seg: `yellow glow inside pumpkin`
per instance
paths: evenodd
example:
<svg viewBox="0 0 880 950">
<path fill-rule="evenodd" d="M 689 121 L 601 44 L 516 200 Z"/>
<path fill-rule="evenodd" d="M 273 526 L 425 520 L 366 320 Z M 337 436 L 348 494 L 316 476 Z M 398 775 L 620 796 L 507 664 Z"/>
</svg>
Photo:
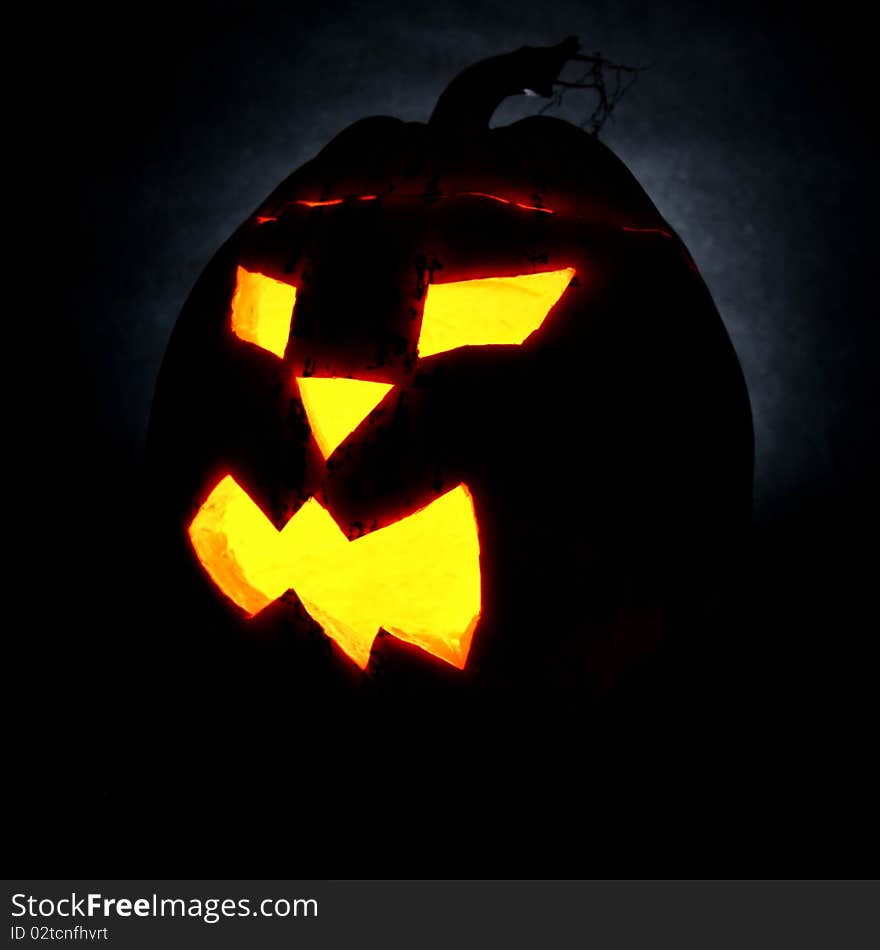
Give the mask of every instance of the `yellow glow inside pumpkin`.
<svg viewBox="0 0 880 950">
<path fill-rule="evenodd" d="M 374 409 L 393 386 L 389 384 L 354 379 L 332 378 L 298 377 L 297 382 L 312 432 L 324 457 L 328 458 L 339 444 L 353 431 L 367 414 Z"/>
<path fill-rule="evenodd" d="M 250 616 L 256 614 L 289 589 L 294 589 L 306 611 L 361 669 L 367 667 L 372 643 L 380 628 L 463 670 L 473 634 L 481 612 L 480 548 L 473 502 L 463 483 L 427 506 L 393 524 L 349 542 L 329 513 L 311 497 L 279 532 L 232 476 L 224 477 L 209 495 L 189 527 L 189 537 L 199 560 L 220 590 Z"/>
<path fill-rule="evenodd" d="M 510 277 L 488 278 L 429 285 L 418 346 L 419 356 L 424 357 L 468 345 L 507 344 L 520 344 L 533 332 L 540 327 L 550 310 L 564 293 L 575 273 L 573 267 L 561 270 Z"/>
<path fill-rule="evenodd" d="M 232 330 L 240 338 L 270 351 L 283 359 L 289 335 L 296 294 L 295 287 L 257 273 L 250 272 L 240 266 L 237 270 L 235 290 L 232 301 Z"/>
</svg>

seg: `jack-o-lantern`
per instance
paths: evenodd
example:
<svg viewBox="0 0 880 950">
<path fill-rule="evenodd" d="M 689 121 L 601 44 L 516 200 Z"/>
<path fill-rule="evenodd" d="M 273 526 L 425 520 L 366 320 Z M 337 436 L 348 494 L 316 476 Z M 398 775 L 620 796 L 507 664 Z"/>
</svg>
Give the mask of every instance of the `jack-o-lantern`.
<svg viewBox="0 0 880 950">
<path fill-rule="evenodd" d="M 739 365 L 707 290 L 685 248 L 622 163 L 593 136 L 562 120 L 539 116 L 489 131 L 489 118 L 503 98 L 529 89 L 544 95 L 578 45 L 568 40 L 555 48 L 528 48 L 475 65 L 448 86 L 427 125 L 376 117 L 353 124 L 276 190 L 217 253 L 189 297 L 165 357 L 152 413 L 149 456 L 158 555 L 187 635 L 200 636 L 200 648 L 246 650 L 251 643 L 282 645 L 292 685 L 423 681 L 462 685 L 580 686 L 596 682 L 694 617 L 714 589 L 749 517 L 752 455 L 750 411 Z"/>
</svg>

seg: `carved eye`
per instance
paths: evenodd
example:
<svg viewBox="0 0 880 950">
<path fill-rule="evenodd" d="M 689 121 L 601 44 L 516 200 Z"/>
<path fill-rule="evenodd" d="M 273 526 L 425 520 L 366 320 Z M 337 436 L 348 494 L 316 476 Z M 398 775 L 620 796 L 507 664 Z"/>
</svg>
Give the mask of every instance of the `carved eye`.
<svg viewBox="0 0 880 950">
<path fill-rule="evenodd" d="M 486 278 L 430 285 L 427 293 L 418 348 L 419 356 L 424 357 L 465 346 L 497 344 L 520 344 L 533 332 L 541 326 L 549 312 L 564 293 L 575 273 L 573 267 L 549 272 L 510 277 Z"/>
<path fill-rule="evenodd" d="M 236 286 L 232 301 L 232 330 L 240 339 L 257 345 L 283 359 L 288 341 L 296 295 L 295 287 L 257 273 L 250 272 L 239 265 L 236 276 Z"/>
</svg>

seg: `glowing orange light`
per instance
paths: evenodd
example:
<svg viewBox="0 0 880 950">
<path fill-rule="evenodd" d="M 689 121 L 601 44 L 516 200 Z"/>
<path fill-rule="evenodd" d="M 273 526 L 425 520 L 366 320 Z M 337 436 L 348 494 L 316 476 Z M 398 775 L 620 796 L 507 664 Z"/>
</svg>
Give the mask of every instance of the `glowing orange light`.
<svg viewBox="0 0 880 950">
<path fill-rule="evenodd" d="M 298 200 L 297 203 L 303 206 L 311 208 L 331 206 L 341 204 L 344 199 L 339 198 L 330 200 L 318 201 Z"/>
<path fill-rule="evenodd" d="M 508 199 L 487 193 L 468 191 L 470 192 L 460 192 L 457 194 L 465 196 L 482 197 L 501 203 L 508 204 L 512 204 L 522 209 L 536 211 L 549 214 L 554 214 L 553 210 L 545 207 L 535 206 L 517 202 L 512 202 Z"/>
<path fill-rule="evenodd" d="M 418 346 L 419 355 L 423 357 L 468 345 L 505 344 L 520 344 L 542 324 L 550 310 L 564 293 L 575 273 L 573 267 L 562 270 L 511 277 L 489 278 L 429 285 Z"/>
<path fill-rule="evenodd" d="M 232 301 L 232 330 L 241 339 L 259 346 L 283 358 L 288 340 L 296 294 L 294 287 L 257 273 L 252 273 L 239 266 L 237 270 L 236 286 Z"/>
<path fill-rule="evenodd" d="M 493 200 L 500 203 L 508 204 L 512 203 L 508 200 L 491 194 L 479 192 L 460 192 L 459 194 L 466 196 L 481 197 Z"/>
<path fill-rule="evenodd" d="M 277 218 L 273 216 L 257 216 L 255 221 L 259 224 L 262 224 L 277 221 Z"/>
<path fill-rule="evenodd" d="M 488 193 L 473 191 L 464 191 L 454 193 L 459 196 L 468 196 L 486 198 L 501 203 L 518 207 L 527 210 L 536 211 L 548 214 L 554 214 L 553 209 L 518 202 Z M 324 207 L 338 205 L 344 202 L 345 198 L 336 198 L 317 201 L 301 199 L 294 201 L 299 205 L 311 208 Z M 373 194 L 372 195 L 350 196 L 361 201 L 370 201 L 375 200 L 380 196 Z M 276 220 L 274 219 L 257 219 L 261 220 Z M 440 195 L 442 199 L 446 195 Z"/>
<path fill-rule="evenodd" d="M 299 200 L 295 202 L 300 205 L 311 208 L 332 206 L 342 204 L 345 198 L 337 198 L 319 201 Z M 357 200 L 364 201 L 370 201 L 378 199 L 378 195 L 373 194 L 357 196 Z"/>
<path fill-rule="evenodd" d="M 374 639 L 380 628 L 463 670 L 473 634 L 481 613 L 481 589 L 477 524 L 471 497 L 463 483 L 407 518 L 350 542 L 327 511 L 312 497 L 279 532 L 232 476 L 225 476 L 213 490 L 189 527 L 189 538 L 200 561 L 219 589 L 249 615 L 257 613 L 289 589 L 295 590 L 305 610 L 359 667 L 366 668 Z"/>
<path fill-rule="evenodd" d="M 297 382 L 312 432 L 324 457 L 328 458 L 336 448 L 380 402 L 391 388 L 391 384 L 351 379 L 332 378 L 298 377 Z"/>
</svg>

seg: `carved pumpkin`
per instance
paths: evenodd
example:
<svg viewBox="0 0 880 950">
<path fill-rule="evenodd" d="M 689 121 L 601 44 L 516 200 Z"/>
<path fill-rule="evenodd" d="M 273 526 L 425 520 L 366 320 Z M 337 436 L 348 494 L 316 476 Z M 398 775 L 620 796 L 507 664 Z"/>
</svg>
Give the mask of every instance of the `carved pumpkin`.
<svg viewBox="0 0 880 950">
<path fill-rule="evenodd" d="M 283 644 L 293 685 L 428 678 L 454 685 L 577 686 L 597 682 L 693 619 L 716 586 L 749 518 L 752 453 L 750 413 L 740 369 L 715 307 L 687 251 L 623 164 L 593 136 L 561 120 L 540 116 L 491 130 L 488 121 L 502 98 L 529 89 L 544 95 L 577 45 L 569 41 L 555 48 L 523 50 L 473 66 L 448 86 L 427 125 L 376 117 L 355 123 L 280 186 L 215 255 L 186 303 L 165 357 L 153 407 L 148 454 L 158 557 L 175 605 L 205 649 L 247 650 L 249 642 Z"/>
</svg>

